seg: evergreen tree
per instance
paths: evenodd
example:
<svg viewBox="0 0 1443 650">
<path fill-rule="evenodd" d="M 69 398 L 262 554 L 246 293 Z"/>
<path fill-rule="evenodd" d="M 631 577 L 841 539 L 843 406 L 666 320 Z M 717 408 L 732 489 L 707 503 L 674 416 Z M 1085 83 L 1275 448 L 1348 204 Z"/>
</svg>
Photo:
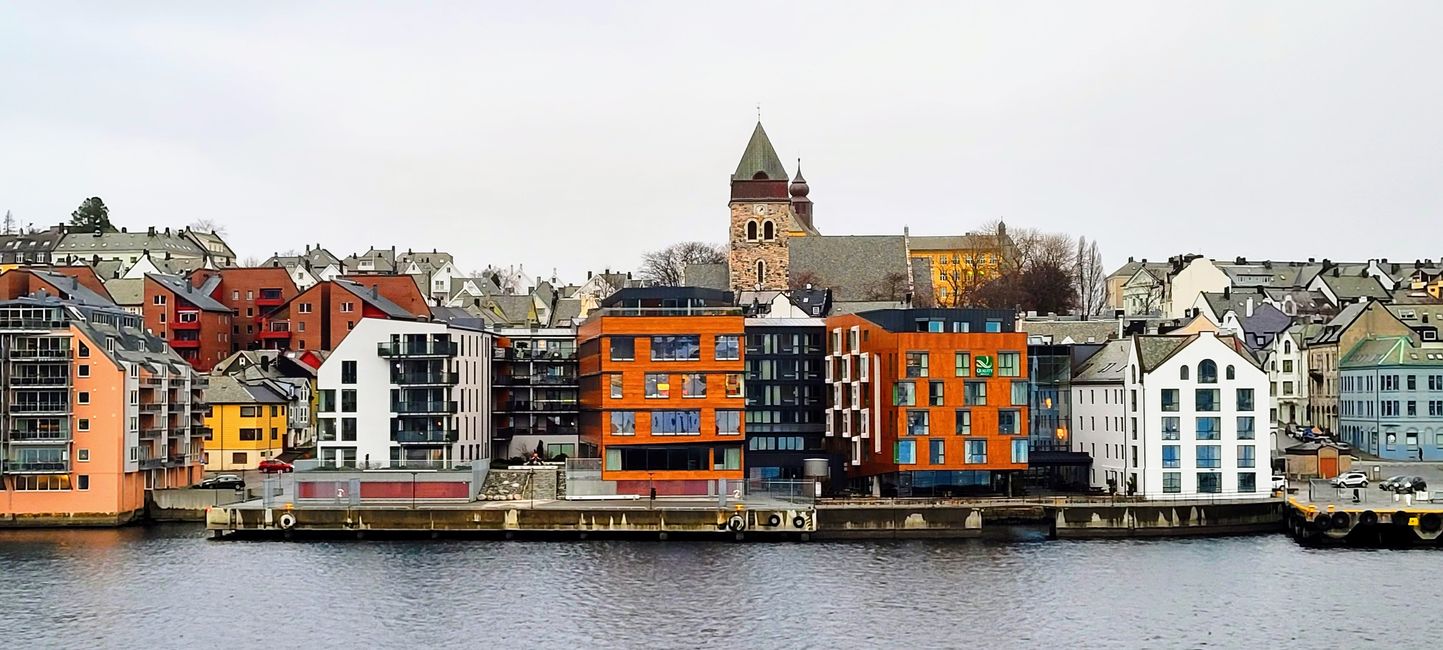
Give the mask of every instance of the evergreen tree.
<svg viewBox="0 0 1443 650">
<path fill-rule="evenodd" d="M 72 214 L 70 226 L 73 231 L 80 232 L 112 232 L 116 230 L 111 224 L 108 214 L 108 209 L 99 197 L 92 197 L 85 200 Z"/>
</svg>

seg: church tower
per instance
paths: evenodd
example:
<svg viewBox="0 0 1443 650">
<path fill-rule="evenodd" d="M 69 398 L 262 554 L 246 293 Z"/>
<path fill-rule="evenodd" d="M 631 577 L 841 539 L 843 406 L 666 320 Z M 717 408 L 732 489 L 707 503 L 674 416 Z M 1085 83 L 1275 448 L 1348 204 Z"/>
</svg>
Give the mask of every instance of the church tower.
<svg viewBox="0 0 1443 650">
<path fill-rule="evenodd" d="M 809 189 L 799 170 L 796 181 L 789 186 L 787 174 L 759 120 L 731 180 L 730 206 L 729 257 L 730 286 L 733 291 L 782 290 L 789 288 L 789 265 L 788 242 L 790 238 L 818 234 L 811 222 L 811 203 L 807 196 Z"/>
</svg>

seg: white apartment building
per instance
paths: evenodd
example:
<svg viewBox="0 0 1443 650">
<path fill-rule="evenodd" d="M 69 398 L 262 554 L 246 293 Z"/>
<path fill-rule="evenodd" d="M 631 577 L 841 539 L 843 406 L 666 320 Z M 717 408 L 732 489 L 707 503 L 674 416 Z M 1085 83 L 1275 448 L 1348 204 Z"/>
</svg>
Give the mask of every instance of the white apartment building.
<svg viewBox="0 0 1443 650">
<path fill-rule="evenodd" d="M 1297 324 L 1280 333 L 1264 352 L 1267 366 L 1270 400 L 1270 422 L 1279 429 L 1299 428 L 1309 425 L 1307 405 L 1308 395 L 1307 356 L 1303 351 L 1306 324 Z"/>
<path fill-rule="evenodd" d="M 1149 498 L 1266 498 L 1270 492 L 1271 450 L 1267 425 L 1269 376 L 1238 339 L 1205 331 L 1187 336 L 1137 336 L 1132 339 L 1124 381 L 1126 414 L 1125 458 L 1129 483 L 1136 485 L 1136 492 Z"/>
<path fill-rule="evenodd" d="M 1129 474 L 1125 457 L 1129 447 L 1125 427 L 1127 411 L 1124 401 L 1124 383 L 1132 340 L 1111 341 L 1075 368 L 1071 383 L 1072 433 L 1071 445 L 1074 451 L 1088 453 L 1092 458 L 1090 486 L 1126 494 Z"/>
<path fill-rule="evenodd" d="M 491 447 L 491 362 L 494 339 L 488 332 L 440 323 L 362 318 L 318 371 L 317 452 L 322 465 L 380 468 L 436 467 L 454 463 L 489 462 Z"/>
</svg>

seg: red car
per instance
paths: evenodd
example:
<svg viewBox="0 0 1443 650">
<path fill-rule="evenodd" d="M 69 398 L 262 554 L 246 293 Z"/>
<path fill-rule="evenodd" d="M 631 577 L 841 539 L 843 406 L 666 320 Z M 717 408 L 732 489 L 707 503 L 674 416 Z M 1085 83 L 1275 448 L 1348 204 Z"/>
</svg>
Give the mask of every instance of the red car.
<svg viewBox="0 0 1443 650">
<path fill-rule="evenodd" d="M 265 459 L 258 464 L 257 469 L 263 473 L 284 473 L 293 472 L 294 468 L 292 464 L 276 459 Z"/>
</svg>

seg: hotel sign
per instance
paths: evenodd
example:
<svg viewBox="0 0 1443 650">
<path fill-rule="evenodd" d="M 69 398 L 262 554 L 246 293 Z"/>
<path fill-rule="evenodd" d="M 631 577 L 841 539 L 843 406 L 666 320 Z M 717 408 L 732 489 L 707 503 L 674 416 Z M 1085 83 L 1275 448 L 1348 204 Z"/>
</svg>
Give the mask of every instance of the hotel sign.
<svg viewBox="0 0 1443 650">
<path fill-rule="evenodd" d="M 975 357 L 975 375 L 981 377 L 989 377 L 993 375 L 993 361 L 992 357 L 984 355 L 979 355 Z"/>
</svg>

